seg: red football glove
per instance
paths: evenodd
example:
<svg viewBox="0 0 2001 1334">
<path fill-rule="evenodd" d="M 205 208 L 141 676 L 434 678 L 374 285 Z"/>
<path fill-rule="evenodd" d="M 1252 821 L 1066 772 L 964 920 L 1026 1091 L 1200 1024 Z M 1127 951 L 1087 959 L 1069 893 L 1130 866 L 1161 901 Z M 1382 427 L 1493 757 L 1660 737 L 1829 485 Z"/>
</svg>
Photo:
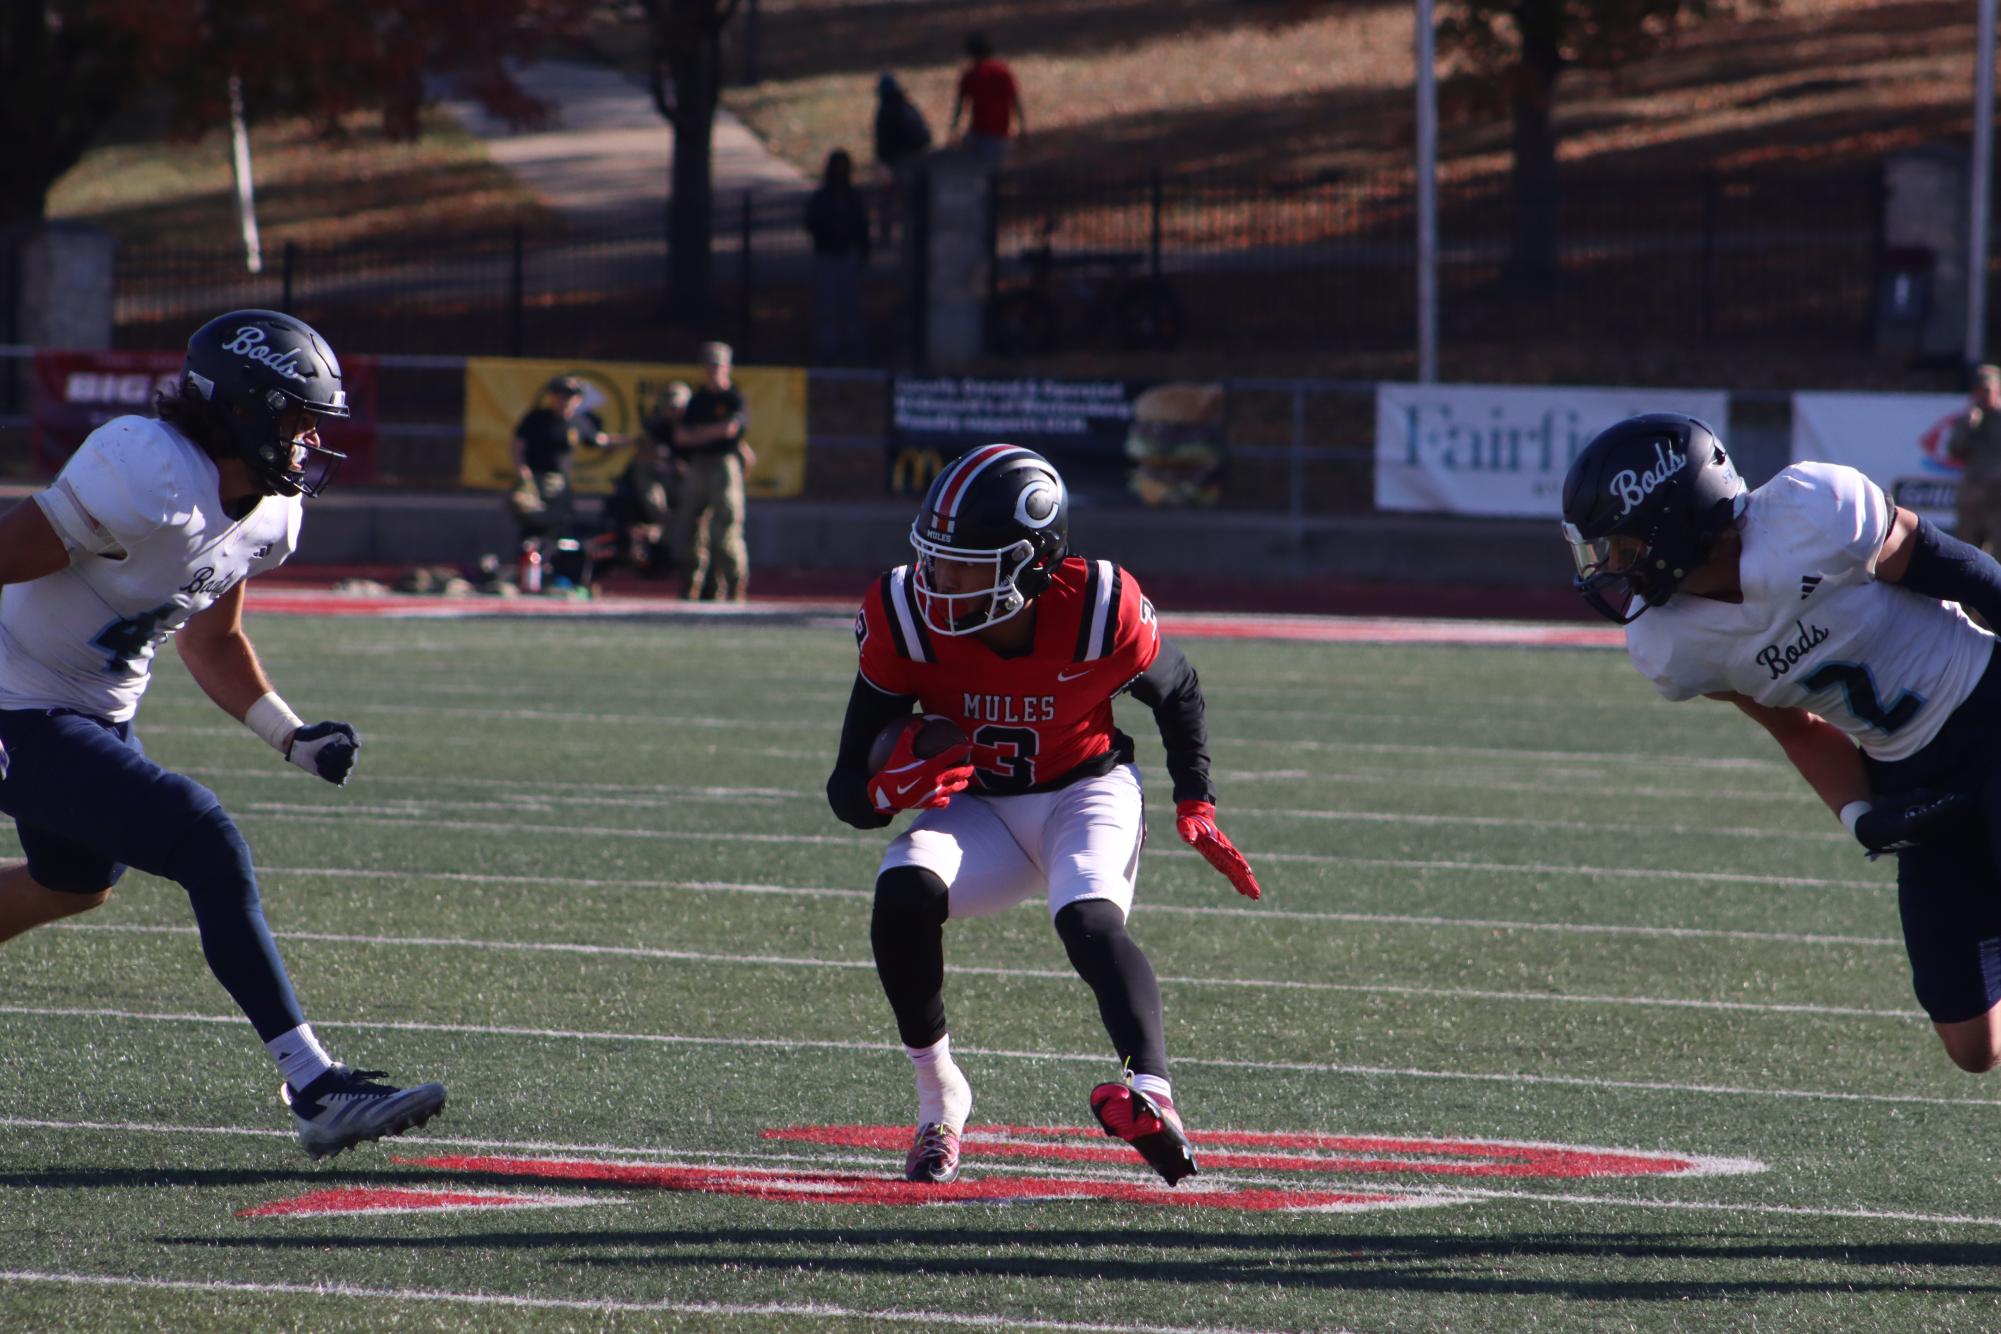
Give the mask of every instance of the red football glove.
<svg viewBox="0 0 2001 1334">
<path fill-rule="evenodd" d="M 886 766 L 869 780 L 867 790 L 872 807 L 882 815 L 920 807 L 937 808 L 946 806 L 953 795 L 969 786 L 974 775 L 970 743 L 963 742 L 927 759 L 916 757 L 911 744 L 920 729 L 911 728 L 903 734 Z"/>
<path fill-rule="evenodd" d="M 1215 808 L 1211 802 L 1185 799 L 1176 805 L 1176 830 L 1180 837 L 1197 851 L 1217 870 L 1228 878 L 1237 892 L 1253 900 L 1261 898 L 1261 888 L 1247 861 L 1215 822 Z"/>
</svg>

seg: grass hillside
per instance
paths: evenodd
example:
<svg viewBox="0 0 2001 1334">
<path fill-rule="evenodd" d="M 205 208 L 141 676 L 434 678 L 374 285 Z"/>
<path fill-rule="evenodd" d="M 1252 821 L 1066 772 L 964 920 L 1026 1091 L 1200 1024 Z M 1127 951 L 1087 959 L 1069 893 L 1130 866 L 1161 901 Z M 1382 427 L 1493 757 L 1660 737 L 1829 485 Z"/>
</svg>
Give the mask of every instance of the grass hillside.
<svg viewBox="0 0 2001 1334">
<path fill-rule="evenodd" d="M 729 89 L 724 100 L 784 156 L 812 172 L 836 146 L 868 159 L 876 76 L 895 70 L 943 137 L 965 32 L 985 31 L 1020 78 L 1030 129 L 1019 162 L 1089 174 L 1135 174 L 1151 168 L 1244 176 L 1407 172 L 1412 131 L 1411 13 L 1407 4 L 1184 0 L 1010 0 L 1004 3 L 911 3 L 907 0 L 764 0 L 757 36 L 761 83 Z M 1926 0 L 1786 0 L 1774 14 L 1691 29 L 1654 56 L 1621 72 L 1573 71 L 1559 88 L 1564 161 L 1582 166 L 1655 169 L 1744 168 L 1771 161 L 1854 165 L 1933 138 L 1968 132 L 1975 17 L 1971 6 Z M 366 117 L 332 143 L 297 121 L 255 127 L 260 222 L 267 242 L 348 240 L 484 228 L 534 212 L 534 203 L 447 117 L 432 114 L 415 144 L 389 144 Z M 124 236 L 203 243 L 234 234 L 227 136 L 176 144 L 138 125 L 91 152 L 54 190 L 53 215 L 108 224 Z M 1450 177 L 1506 171 L 1508 125 L 1461 76 L 1442 82 L 1441 168 Z M 639 33 L 607 29 L 598 47 L 629 59 L 642 48 Z M 741 21 L 727 59 L 733 75 L 742 70 Z"/>
<path fill-rule="evenodd" d="M 1018 76 L 1030 129 L 1019 162 L 1092 174 L 1164 169 L 1257 175 L 1407 172 L 1413 132 L 1412 10 L 1408 4 L 1085 0 L 929 5 L 884 0 L 840 5 L 769 0 L 758 36 L 762 84 L 729 93 L 728 100 L 780 153 L 811 170 L 836 146 L 869 151 L 874 81 L 883 70 L 895 71 L 941 135 L 949 122 L 961 41 L 968 30 L 984 31 Z M 1572 71 L 1558 88 L 1565 162 L 1617 168 L 1740 168 L 1776 159 L 1854 164 L 1934 137 L 1968 131 L 1972 85 L 1973 7 L 1925 0 L 1785 0 L 1774 14 L 1692 28 L 1655 55 L 1620 72 Z M 1463 75 L 1442 80 L 1441 167 L 1449 177 L 1506 171 L 1509 127 Z"/>
</svg>

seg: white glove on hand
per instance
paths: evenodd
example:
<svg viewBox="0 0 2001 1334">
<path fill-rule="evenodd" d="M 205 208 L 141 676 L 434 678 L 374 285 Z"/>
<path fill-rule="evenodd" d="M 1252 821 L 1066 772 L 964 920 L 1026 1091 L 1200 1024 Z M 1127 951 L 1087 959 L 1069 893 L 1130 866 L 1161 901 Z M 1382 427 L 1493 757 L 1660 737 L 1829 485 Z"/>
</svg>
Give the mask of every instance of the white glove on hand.
<svg viewBox="0 0 2001 1334">
<path fill-rule="evenodd" d="M 356 763 L 361 742 L 354 728 L 345 722 L 324 721 L 295 728 L 284 749 L 285 759 L 337 786 L 345 785 Z"/>
</svg>

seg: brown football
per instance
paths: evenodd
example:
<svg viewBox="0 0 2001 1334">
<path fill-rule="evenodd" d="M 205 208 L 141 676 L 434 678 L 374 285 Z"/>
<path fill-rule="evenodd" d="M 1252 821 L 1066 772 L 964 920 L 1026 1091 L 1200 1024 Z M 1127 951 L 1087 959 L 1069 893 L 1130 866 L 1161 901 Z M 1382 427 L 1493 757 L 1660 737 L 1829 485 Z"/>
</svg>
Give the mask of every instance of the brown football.
<svg viewBox="0 0 2001 1334">
<path fill-rule="evenodd" d="M 914 714 L 886 725 L 872 742 L 868 757 L 869 773 L 879 773 L 889 762 L 906 731 L 916 729 L 911 751 L 920 759 L 928 759 L 969 740 L 952 719 L 939 715 Z"/>
</svg>

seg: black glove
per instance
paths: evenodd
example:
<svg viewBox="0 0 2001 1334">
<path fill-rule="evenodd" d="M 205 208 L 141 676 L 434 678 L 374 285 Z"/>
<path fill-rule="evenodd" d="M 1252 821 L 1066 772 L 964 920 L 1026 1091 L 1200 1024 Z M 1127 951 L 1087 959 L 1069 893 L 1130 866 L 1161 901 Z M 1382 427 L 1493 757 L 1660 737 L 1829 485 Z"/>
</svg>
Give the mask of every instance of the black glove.
<svg viewBox="0 0 2001 1334">
<path fill-rule="evenodd" d="M 1962 792 L 1937 793 L 1916 791 L 1880 800 L 1855 821 L 1854 832 L 1872 860 L 1881 855 L 1913 848 L 1971 822 L 1977 811 L 1972 796 Z"/>
<path fill-rule="evenodd" d="M 285 747 L 285 759 L 337 786 L 344 786 L 356 762 L 361 742 L 353 726 L 343 722 L 324 721 L 296 728 Z"/>
</svg>

